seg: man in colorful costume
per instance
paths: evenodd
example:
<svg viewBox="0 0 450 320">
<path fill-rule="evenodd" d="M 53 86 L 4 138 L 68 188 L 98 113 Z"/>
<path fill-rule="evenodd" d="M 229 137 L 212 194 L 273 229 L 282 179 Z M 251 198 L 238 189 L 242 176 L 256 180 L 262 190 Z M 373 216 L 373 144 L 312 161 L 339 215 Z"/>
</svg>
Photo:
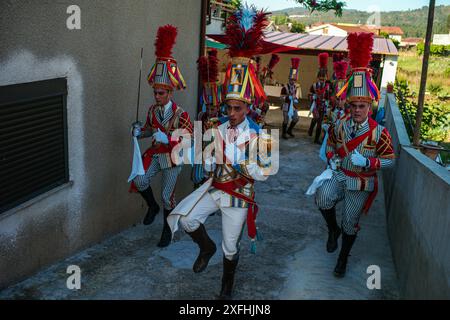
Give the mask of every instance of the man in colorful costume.
<svg viewBox="0 0 450 320">
<path fill-rule="evenodd" d="M 198 68 L 202 84 L 202 93 L 201 100 L 202 110 L 198 115 L 198 121 L 202 121 L 202 134 L 205 134 L 206 131 L 212 128 L 217 128 L 219 121 L 219 112 L 222 102 L 222 87 L 218 80 L 219 71 L 218 66 L 217 49 L 211 49 L 207 54 L 209 55 L 200 57 L 198 61 Z M 196 187 L 199 187 L 205 180 L 205 176 L 203 168 L 203 164 L 194 164 L 192 175 L 192 179 Z M 207 146 L 204 142 L 202 150 Z"/>
<path fill-rule="evenodd" d="M 220 209 L 222 213 L 222 229 L 223 269 L 222 286 L 219 299 L 231 299 L 235 272 L 239 258 L 239 242 L 246 222 L 249 235 L 254 246 L 257 235 L 255 222 L 258 209 L 255 199 L 254 184 L 255 180 L 265 181 L 270 173 L 269 156 L 258 153 L 257 157 L 251 156 L 258 146 L 267 145 L 259 134 L 259 128 L 247 115 L 254 98 L 266 99 L 263 89 L 256 74 L 256 65 L 250 58 L 258 53 L 263 34 L 262 30 L 267 24 L 267 13 L 245 6 L 240 9 L 229 18 L 226 34 L 226 42 L 229 46 L 231 61 L 227 69 L 224 87 L 228 117 L 223 119 L 217 130 L 213 130 L 214 140 L 208 148 L 210 153 L 205 160 L 205 170 L 212 172 L 212 177 L 198 189 L 182 201 L 170 214 L 168 220 L 173 233 L 178 230 L 178 223 L 189 234 L 201 250 L 193 266 L 193 271 L 199 273 L 206 269 L 209 261 L 216 251 L 216 245 L 208 236 L 204 224 L 210 214 Z M 246 21 L 242 16 L 252 17 Z"/>
<path fill-rule="evenodd" d="M 281 95 L 283 101 L 282 108 L 283 115 L 282 132 L 282 138 L 288 139 L 288 135 L 291 137 L 295 137 L 292 131 L 299 120 L 297 108 L 298 101 L 297 98 L 297 91 L 298 87 L 296 83 L 298 80 L 298 73 L 300 61 L 300 58 L 291 58 L 291 66 L 289 76 L 289 82 L 282 88 Z"/>
<path fill-rule="evenodd" d="M 311 110 L 313 117 L 311 121 L 310 127 L 308 131 L 309 136 L 313 135 L 314 128 L 316 128 L 314 143 L 320 143 L 319 139 L 321 135 L 322 129 L 322 123 L 327 108 L 330 92 L 330 87 L 327 81 L 328 79 L 328 53 L 322 53 L 318 55 L 319 63 L 319 69 L 317 77 L 318 81 L 311 86 L 310 90 Z"/>
<path fill-rule="evenodd" d="M 327 245 L 327 252 L 334 252 L 338 246 L 337 241 L 342 231 L 342 246 L 334 273 L 337 277 L 344 277 L 346 270 L 347 260 L 359 230 L 359 220 L 362 212 L 367 213 L 376 195 L 378 187 L 377 170 L 393 167 L 395 157 L 390 136 L 386 128 L 379 125 L 368 116 L 372 100 L 379 100 L 379 92 L 371 77 L 369 66 L 373 44 L 373 33 L 351 33 L 348 37 L 349 55 L 352 71 L 348 81 L 336 96 L 345 98 L 350 105 L 350 114 L 338 120 L 330 127 L 327 145 L 327 158 L 333 173 L 330 179 L 326 180 L 318 189 L 316 195 L 316 202 L 328 226 L 329 234 Z M 341 229 L 336 222 L 336 203 L 344 199 Z"/>
<path fill-rule="evenodd" d="M 173 26 L 167 25 L 159 28 L 155 44 L 157 59 L 148 77 L 149 84 L 153 87 L 156 104 L 149 108 L 145 125 L 141 127 L 138 123 L 133 124 L 133 136 L 140 139 L 152 137 L 152 145 L 143 155 L 144 175 L 138 175 L 133 181 L 132 190 L 140 193 L 148 205 L 148 211 L 144 220 L 145 225 L 151 225 L 160 209 L 153 195 L 151 184 L 153 178 L 158 172 L 162 172 L 162 198 L 164 213 L 164 226 L 158 247 L 165 247 L 169 245 L 171 240 L 171 232 L 166 220 L 167 216 L 176 205 L 174 194 L 176 182 L 182 167 L 174 163 L 171 158 L 171 153 L 174 147 L 180 143 L 180 139 L 172 139 L 172 133 L 176 130 L 182 130 L 188 133 L 192 133 L 193 129 L 189 114 L 185 111 L 172 100 L 172 90 L 182 90 L 186 88 L 185 82 L 178 68 L 176 60 L 172 56 L 172 50 L 177 34 L 177 29 Z"/>
<path fill-rule="evenodd" d="M 329 123 L 333 124 L 342 117 L 347 114 L 345 104 L 346 106 L 346 101 L 343 95 L 336 97 L 345 84 L 347 76 L 348 66 L 348 62 L 344 60 L 342 56 L 339 55 L 340 59 L 336 59 L 333 63 L 334 71 L 334 77 L 332 92 L 332 101 L 330 101 L 331 105 L 329 117 L 328 116 Z"/>
</svg>

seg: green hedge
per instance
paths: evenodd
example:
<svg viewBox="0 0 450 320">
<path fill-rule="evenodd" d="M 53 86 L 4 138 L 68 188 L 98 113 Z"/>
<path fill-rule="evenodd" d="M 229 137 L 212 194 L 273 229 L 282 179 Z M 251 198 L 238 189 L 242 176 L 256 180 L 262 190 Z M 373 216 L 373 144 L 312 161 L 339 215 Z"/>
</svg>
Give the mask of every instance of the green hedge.
<svg viewBox="0 0 450 320">
<path fill-rule="evenodd" d="M 450 54 L 450 45 L 444 46 L 446 45 L 434 45 L 432 44 L 430 48 L 430 53 L 431 55 L 440 56 L 449 56 Z M 418 55 L 423 55 L 424 51 L 424 43 L 422 42 L 417 45 L 417 51 Z"/>
</svg>

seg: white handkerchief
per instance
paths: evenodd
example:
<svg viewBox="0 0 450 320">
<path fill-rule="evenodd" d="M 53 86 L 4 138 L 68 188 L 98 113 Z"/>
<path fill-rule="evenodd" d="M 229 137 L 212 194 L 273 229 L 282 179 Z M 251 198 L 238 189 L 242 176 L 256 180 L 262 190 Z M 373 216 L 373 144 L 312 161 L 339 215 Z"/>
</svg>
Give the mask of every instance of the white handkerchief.
<svg viewBox="0 0 450 320">
<path fill-rule="evenodd" d="M 311 185 L 308 189 L 306 193 L 306 195 L 314 195 L 319 187 L 326 181 L 332 178 L 333 172 L 331 169 L 328 169 L 324 171 L 320 176 L 316 177 Z"/>
<path fill-rule="evenodd" d="M 134 151 L 133 158 L 132 171 L 130 176 L 128 179 L 128 183 L 130 183 L 135 178 L 139 175 L 144 175 L 145 171 L 143 165 L 141 153 L 139 145 L 139 143 L 136 137 L 133 138 L 134 144 Z"/>
</svg>

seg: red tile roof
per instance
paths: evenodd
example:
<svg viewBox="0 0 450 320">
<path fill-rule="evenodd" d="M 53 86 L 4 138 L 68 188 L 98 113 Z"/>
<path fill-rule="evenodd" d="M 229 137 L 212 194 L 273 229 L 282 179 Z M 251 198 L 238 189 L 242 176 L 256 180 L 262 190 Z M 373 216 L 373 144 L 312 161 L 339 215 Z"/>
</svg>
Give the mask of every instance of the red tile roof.
<svg viewBox="0 0 450 320">
<path fill-rule="evenodd" d="M 390 35 L 402 35 L 404 34 L 403 30 L 399 27 L 395 26 L 382 26 L 378 27 L 374 26 L 366 26 L 368 29 L 376 32 L 384 32 L 389 34 Z"/>
<path fill-rule="evenodd" d="M 347 32 L 347 33 L 360 32 L 366 32 L 370 31 L 366 26 L 360 25 L 361 26 L 354 25 L 356 26 L 348 25 L 344 25 L 332 23 L 329 25 L 332 25 Z"/>
</svg>

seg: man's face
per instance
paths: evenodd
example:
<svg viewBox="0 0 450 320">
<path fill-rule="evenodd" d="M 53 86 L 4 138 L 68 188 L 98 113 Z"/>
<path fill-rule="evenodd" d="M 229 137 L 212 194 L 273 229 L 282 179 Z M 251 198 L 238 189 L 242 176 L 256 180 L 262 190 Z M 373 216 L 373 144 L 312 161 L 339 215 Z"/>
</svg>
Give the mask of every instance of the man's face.
<svg viewBox="0 0 450 320">
<path fill-rule="evenodd" d="M 353 121 L 357 123 L 361 123 L 365 121 L 368 117 L 369 110 L 371 105 L 367 102 L 353 102 L 350 104 L 350 108 Z"/>
<path fill-rule="evenodd" d="M 171 91 L 167 90 L 168 89 L 154 88 L 154 95 L 156 103 L 159 106 L 163 106 L 170 102 L 172 95 Z"/>
<path fill-rule="evenodd" d="M 232 127 L 234 127 L 238 125 L 244 121 L 247 114 L 248 114 L 249 110 L 249 109 L 246 103 L 242 101 L 238 100 L 228 100 L 227 103 L 227 111 L 229 118 L 230 123 Z"/>
<path fill-rule="evenodd" d="M 208 104 L 206 109 L 208 113 L 208 115 L 213 117 L 217 116 L 218 112 L 218 106 L 213 106 L 215 105 Z"/>
</svg>

